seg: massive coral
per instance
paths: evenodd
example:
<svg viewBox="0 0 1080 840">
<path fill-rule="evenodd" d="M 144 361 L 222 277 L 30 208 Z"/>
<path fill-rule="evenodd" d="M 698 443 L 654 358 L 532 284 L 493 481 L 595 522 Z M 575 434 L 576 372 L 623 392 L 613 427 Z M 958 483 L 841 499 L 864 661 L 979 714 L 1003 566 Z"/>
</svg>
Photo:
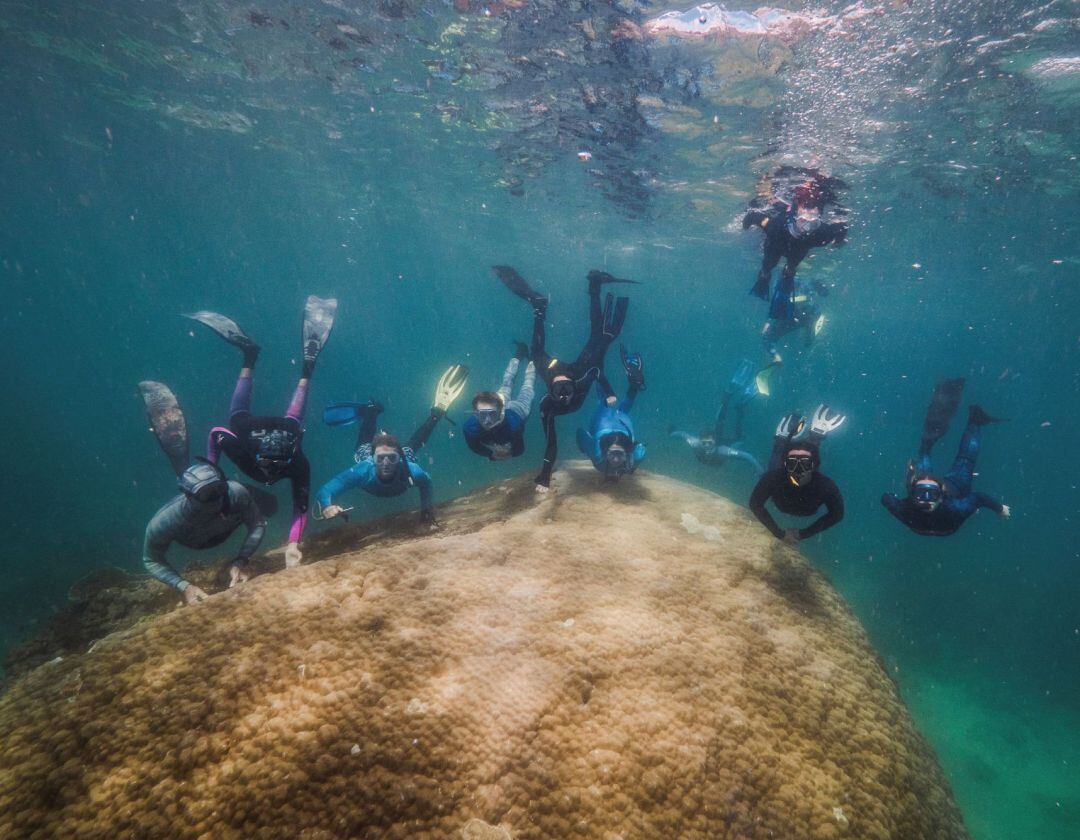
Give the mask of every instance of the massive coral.
<svg viewBox="0 0 1080 840">
<path fill-rule="evenodd" d="M 943 776 L 851 612 L 822 576 L 728 501 L 670 479 L 640 474 L 617 485 L 601 485 L 591 469 L 574 467 L 556 474 L 557 492 L 537 502 L 526 479 L 495 486 L 447 505 L 441 534 L 410 536 L 388 526 L 381 538 L 356 547 L 364 531 L 351 525 L 321 540 L 324 559 L 219 593 L 202 604 L 165 613 L 108 636 L 88 651 L 42 665 L 14 683 L 0 701 L 0 837 L 405 838 L 963 838 L 967 836 Z"/>
</svg>

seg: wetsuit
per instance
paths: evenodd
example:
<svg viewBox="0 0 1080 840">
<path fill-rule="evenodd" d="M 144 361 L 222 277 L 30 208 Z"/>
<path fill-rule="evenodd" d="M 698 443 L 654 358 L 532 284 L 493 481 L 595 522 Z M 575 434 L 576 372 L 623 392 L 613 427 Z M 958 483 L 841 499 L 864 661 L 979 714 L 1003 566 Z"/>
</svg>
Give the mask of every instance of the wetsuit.
<svg viewBox="0 0 1080 840">
<path fill-rule="evenodd" d="M 588 431 L 579 428 L 577 432 L 577 442 L 580 450 L 593 464 L 598 471 L 605 472 L 605 450 L 602 444 L 605 438 L 615 434 L 624 435 L 629 441 L 626 473 L 632 473 L 646 456 L 646 446 L 636 440 L 633 424 L 628 413 L 632 408 L 638 389 L 631 385 L 624 399 L 616 406 L 607 406 L 605 394 L 597 387 L 598 405 L 591 418 Z"/>
<path fill-rule="evenodd" d="M 210 432 L 207 458 L 216 465 L 221 454 L 227 455 L 242 472 L 255 481 L 269 486 L 287 478 L 291 482 L 293 517 L 289 533 L 289 542 L 299 542 L 306 524 L 310 492 L 310 465 L 301 448 L 303 431 L 302 424 L 306 404 L 308 387 L 306 379 L 297 385 L 284 417 L 254 417 L 250 412 L 253 384 L 252 376 L 241 374 L 237 381 L 231 401 L 229 427 L 214 427 Z M 265 442 L 276 437 L 281 444 L 277 456 L 266 470 L 259 466 L 257 459 Z"/>
<path fill-rule="evenodd" d="M 669 435 L 683 439 L 693 450 L 695 456 L 701 463 L 716 467 L 722 466 L 730 459 L 742 460 L 750 464 L 758 474 L 763 472 L 761 465 L 751 454 L 740 449 L 736 445 L 743 437 L 746 408 L 751 399 L 758 394 L 754 366 L 748 359 L 741 360 L 723 394 L 712 432 L 696 436 L 681 430 L 671 429 Z M 728 413 L 733 406 L 735 413 L 735 428 L 733 437 L 726 434 L 726 424 Z"/>
<path fill-rule="evenodd" d="M 744 231 L 754 224 L 761 227 L 765 234 L 762 264 L 751 293 L 765 300 L 769 300 L 769 288 L 772 271 L 782 257 L 787 259 L 778 290 L 781 302 L 789 301 L 794 292 L 794 280 L 797 267 L 811 249 L 833 243 L 840 245 L 846 239 L 847 227 L 843 222 L 822 223 L 814 231 L 801 235 L 796 234 L 794 223 L 797 207 L 778 200 L 765 209 L 752 209 L 747 212 L 742 223 Z M 778 309 L 779 314 L 773 314 L 771 306 L 770 317 L 784 318 L 784 310 Z M 780 306 L 774 296 L 774 306 Z"/>
<path fill-rule="evenodd" d="M 216 510 L 202 507 L 183 494 L 177 495 L 156 512 L 146 529 L 143 552 L 143 564 L 149 573 L 167 585 L 184 590 L 188 585 L 166 561 L 166 553 L 172 543 L 195 549 L 207 549 L 221 544 L 242 524 L 247 527 L 247 536 L 237 553 L 234 563 L 244 565 L 257 549 L 264 535 L 266 522 L 247 489 L 237 482 L 228 481 L 228 502 Z"/>
<path fill-rule="evenodd" d="M 550 390 L 540 401 L 540 418 L 546 441 L 543 464 L 535 482 L 544 487 L 549 486 L 557 454 L 556 417 L 578 411 L 594 382 L 599 383 L 606 398 L 616 396 L 603 370 L 605 353 L 612 342 L 620 334 L 630 301 L 624 297 L 615 298 L 609 293 L 602 308 L 600 301 L 600 290 L 604 281 L 600 272 L 589 272 L 589 293 L 590 337 L 575 362 L 567 363 L 550 356 L 545 349 L 545 307 L 535 307 L 531 355 L 537 371 Z M 549 393 L 556 376 L 567 376 L 573 383 L 573 395 L 567 404 L 557 400 Z"/>
<path fill-rule="evenodd" d="M 808 538 L 840 522 L 844 514 L 843 498 L 836 484 L 828 477 L 815 470 L 809 483 L 801 487 L 795 486 L 784 467 L 777 467 L 769 470 L 761 477 L 752 492 L 749 503 L 750 509 L 762 524 L 779 539 L 784 539 L 784 530 L 776 522 L 764 505 L 771 498 L 778 511 L 795 516 L 811 516 L 824 505 L 827 512 L 806 527 L 798 530 L 799 540 Z"/>
<path fill-rule="evenodd" d="M 963 434 L 957 455 L 951 468 L 943 480 L 944 497 L 933 512 L 920 509 L 908 496 L 902 499 L 893 494 L 884 494 L 881 500 L 883 505 L 898 519 L 918 535 L 947 536 L 954 533 L 980 508 L 988 508 L 1000 514 L 1003 508 L 1002 503 L 986 494 L 974 491 L 972 487 L 977 458 L 981 447 L 981 426 L 970 421 Z M 918 475 L 929 475 L 932 470 L 929 447 L 925 442 L 915 468 Z"/>
<path fill-rule="evenodd" d="M 498 393 L 503 399 L 505 407 L 502 422 L 490 429 L 483 429 L 475 415 L 470 415 L 462 425 L 463 435 L 469 448 L 477 454 L 495 461 L 496 450 L 500 450 L 512 457 L 520 456 L 525 450 L 524 436 L 525 424 L 530 412 L 534 396 L 535 366 L 527 366 L 522 386 L 515 399 L 511 399 L 512 388 L 519 366 L 519 360 L 514 357 L 507 366 Z"/>
<path fill-rule="evenodd" d="M 376 471 L 373 449 L 371 444 L 376 432 L 377 413 L 371 412 L 363 421 L 359 435 L 355 464 L 330 480 L 318 491 L 317 502 L 324 508 L 333 504 L 333 497 L 347 490 L 358 488 L 371 495 L 382 498 L 396 497 L 404 493 L 412 486 L 416 486 L 420 492 L 421 512 L 423 516 L 430 516 L 433 508 L 433 485 L 431 477 L 416 461 L 415 454 L 426 442 L 438 421 L 446 413 L 433 408 L 426 421 L 415 432 L 407 445 L 400 450 L 401 458 L 397 470 L 390 481 L 381 480 Z"/>
</svg>

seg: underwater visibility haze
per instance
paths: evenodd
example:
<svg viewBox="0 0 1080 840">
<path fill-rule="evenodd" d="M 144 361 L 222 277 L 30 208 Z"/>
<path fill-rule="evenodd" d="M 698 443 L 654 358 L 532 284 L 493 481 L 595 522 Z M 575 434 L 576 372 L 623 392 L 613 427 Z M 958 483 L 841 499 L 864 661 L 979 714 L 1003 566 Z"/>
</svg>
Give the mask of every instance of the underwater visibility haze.
<svg viewBox="0 0 1080 840">
<path fill-rule="evenodd" d="M 381 402 L 380 424 L 405 440 L 428 415 L 440 375 L 454 363 L 469 367 L 469 383 L 417 456 L 440 504 L 537 470 L 544 452 L 539 379 L 522 459 L 479 459 L 462 440 L 474 392 L 497 388 L 516 341 L 531 341 L 533 311 L 498 282 L 491 266 L 512 266 L 547 298 L 547 351 L 572 358 L 588 337 L 586 275 L 594 269 L 641 284 L 613 287 L 630 298 L 625 326 L 607 354 L 607 375 L 621 398 L 626 387 L 617 344 L 643 356 L 647 383 L 631 413 L 648 458 L 618 486 L 647 485 L 663 511 L 702 502 L 659 476 L 675 478 L 745 507 L 757 478 L 746 462 L 708 467 L 670 429 L 709 430 L 732 372 L 745 357 L 759 370 L 772 361 L 760 334 L 769 306 L 749 293 L 762 260 L 762 231 L 741 224 L 748 205 L 788 166 L 819 172 L 843 182 L 834 217 L 848 227 L 843 244 L 814 249 L 798 268 L 799 281 L 821 283 L 823 328 L 811 345 L 800 330 L 781 338 L 767 391 L 748 404 L 741 447 L 765 464 L 780 417 L 824 403 L 848 418 L 821 449 L 822 467 L 844 493 L 844 520 L 799 547 L 855 614 L 855 623 L 813 583 L 843 639 L 867 637 L 937 760 L 973 839 L 1080 837 L 1080 496 L 1074 439 L 1080 394 L 1080 3 L 963 0 L 697 5 L 626 0 L 427 0 L 0 2 L 0 186 L 5 200 L 0 236 L 8 458 L 0 491 L 8 520 L 0 589 L 0 638 L 8 698 L 38 679 L 56 652 L 32 644 L 53 623 L 77 619 L 68 602 L 108 568 L 139 576 L 145 525 L 176 492 L 176 479 L 149 431 L 138 383 L 165 382 L 182 405 L 195 455 L 212 426 L 225 425 L 241 355 L 183 313 L 211 311 L 231 316 L 260 346 L 252 409 L 272 416 L 285 408 L 304 364 L 298 333 L 307 296 L 338 300 L 335 322 L 309 387 L 304 443 L 313 493 L 352 463 L 355 428 L 323 425 L 322 410 L 333 402 Z M 915 535 L 881 507 L 882 493 L 901 494 L 935 382 L 964 377 L 963 405 L 934 456 L 947 467 L 971 403 L 1003 420 L 984 427 L 975 485 L 1012 509 L 1007 520 L 984 509 L 950 538 Z M 522 502 L 623 527 L 604 505 L 563 494 L 585 482 L 556 471 L 551 495 Z M 760 550 L 765 529 L 707 531 L 697 513 L 682 525 L 723 558 Z M 417 506 L 412 490 L 392 500 L 349 495 L 351 526 Z M 490 535 L 525 552 L 544 520 L 517 508 Z M 309 521 L 316 559 L 359 549 L 335 533 L 341 523 Z M 594 408 L 590 393 L 581 412 L 559 420 L 559 463 L 580 457 L 574 436 Z M 261 547 L 263 553 L 289 542 L 287 481 Z M 843 813 L 815 836 L 880 836 Z M 632 564 L 636 542 L 614 533 L 609 543 Z M 18 787 L 16 771 L 3 771 L 0 792 Z M 595 836 L 566 817 L 565 836 Z M 198 552 L 169 555 L 181 570 Z M 915 739 L 902 720 L 890 737 Z"/>
</svg>

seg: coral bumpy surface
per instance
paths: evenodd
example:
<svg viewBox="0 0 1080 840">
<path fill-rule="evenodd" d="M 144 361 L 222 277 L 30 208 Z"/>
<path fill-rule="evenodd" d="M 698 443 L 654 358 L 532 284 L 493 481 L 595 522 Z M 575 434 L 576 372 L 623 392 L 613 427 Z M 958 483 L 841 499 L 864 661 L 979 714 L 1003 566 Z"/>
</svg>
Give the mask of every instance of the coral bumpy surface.
<svg viewBox="0 0 1080 840">
<path fill-rule="evenodd" d="M 87 652 L 42 665 L 15 682 L 0 700 L 0 837 L 348 838 L 861 838 L 965 838 L 967 833 L 941 772 L 851 612 L 823 577 L 732 503 L 703 490 L 651 474 L 603 486 L 591 469 L 573 465 L 557 474 L 557 492 L 538 502 L 524 477 L 493 486 L 444 506 L 442 533 L 410 536 L 390 526 L 365 548 L 354 524 L 312 541 L 307 557 L 328 556 L 301 568 L 263 576 L 193 607 L 173 610 L 106 637 Z"/>
</svg>

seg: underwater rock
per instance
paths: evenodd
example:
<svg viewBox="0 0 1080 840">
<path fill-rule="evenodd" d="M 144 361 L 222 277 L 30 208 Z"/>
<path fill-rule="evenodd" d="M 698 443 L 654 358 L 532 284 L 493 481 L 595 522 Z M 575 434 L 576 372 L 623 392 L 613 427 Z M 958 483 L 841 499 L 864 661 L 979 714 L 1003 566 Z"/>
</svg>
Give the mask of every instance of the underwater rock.
<svg viewBox="0 0 1080 840">
<path fill-rule="evenodd" d="M 527 476 L 487 488 L 442 507 L 443 532 L 419 535 L 388 519 L 377 532 L 349 525 L 312 541 L 305 555 L 327 559 L 268 576 L 113 634 L 87 652 L 44 665 L 15 682 L 0 700 L 0 837 L 187 837 L 746 838 L 967 838 L 947 784 L 856 620 L 823 576 L 731 502 L 668 478 L 642 473 L 615 485 L 602 484 L 589 464 L 573 464 L 555 475 L 555 493 L 537 501 Z M 722 543 L 706 538 L 708 527 L 723 533 Z"/>
</svg>

